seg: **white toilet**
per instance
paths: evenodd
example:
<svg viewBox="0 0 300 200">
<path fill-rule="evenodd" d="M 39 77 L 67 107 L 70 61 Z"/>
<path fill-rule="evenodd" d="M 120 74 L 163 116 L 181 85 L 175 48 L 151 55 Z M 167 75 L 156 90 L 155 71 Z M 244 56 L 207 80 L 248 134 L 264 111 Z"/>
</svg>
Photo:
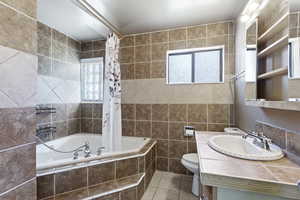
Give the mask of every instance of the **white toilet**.
<svg viewBox="0 0 300 200">
<path fill-rule="evenodd" d="M 191 154 L 186 154 L 182 156 L 181 162 L 188 170 L 194 174 L 193 179 L 192 189 L 192 193 L 197 196 L 199 196 L 200 192 L 200 185 L 199 168 L 198 157 L 197 153 L 189 153 Z"/>
</svg>

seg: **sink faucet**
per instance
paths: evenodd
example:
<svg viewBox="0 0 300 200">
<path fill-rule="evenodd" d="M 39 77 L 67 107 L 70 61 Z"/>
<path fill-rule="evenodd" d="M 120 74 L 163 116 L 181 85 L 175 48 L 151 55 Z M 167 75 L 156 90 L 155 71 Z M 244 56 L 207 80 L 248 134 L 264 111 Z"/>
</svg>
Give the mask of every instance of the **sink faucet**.
<svg viewBox="0 0 300 200">
<path fill-rule="evenodd" d="M 243 139 L 247 139 L 248 137 L 252 137 L 256 139 L 257 142 L 257 139 L 261 141 L 262 147 L 263 148 L 269 151 L 270 149 L 271 139 L 270 139 L 263 135 L 265 134 L 261 133 L 258 133 L 254 131 L 246 131 L 247 134 L 243 135 L 242 137 Z"/>
</svg>

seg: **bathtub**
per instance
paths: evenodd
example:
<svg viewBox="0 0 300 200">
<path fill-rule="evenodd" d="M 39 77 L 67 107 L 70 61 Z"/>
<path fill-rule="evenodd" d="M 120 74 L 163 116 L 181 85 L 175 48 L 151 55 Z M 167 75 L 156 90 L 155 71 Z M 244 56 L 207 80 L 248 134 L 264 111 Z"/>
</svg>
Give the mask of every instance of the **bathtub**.
<svg viewBox="0 0 300 200">
<path fill-rule="evenodd" d="M 137 152 L 141 150 L 150 140 L 149 138 L 133 137 L 122 136 L 122 149 L 119 151 L 111 152 L 107 152 L 103 151 L 102 155 L 97 155 L 97 149 L 102 146 L 102 136 L 99 134 L 93 134 L 79 133 L 50 141 L 45 144 L 59 150 L 65 151 L 69 151 L 75 149 L 80 146 L 87 142 L 89 143 L 91 153 L 91 157 L 85 158 L 83 152 L 79 152 L 79 155 L 77 159 L 73 159 L 73 153 L 59 153 L 51 150 L 42 144 L 38 144 L 36 150 L 36 157 L 37 161 L 36 163 L 37 171 L 56 168 L 83 163 L 94 161 L 113 156 L 131 153 Z"/>
</svg>

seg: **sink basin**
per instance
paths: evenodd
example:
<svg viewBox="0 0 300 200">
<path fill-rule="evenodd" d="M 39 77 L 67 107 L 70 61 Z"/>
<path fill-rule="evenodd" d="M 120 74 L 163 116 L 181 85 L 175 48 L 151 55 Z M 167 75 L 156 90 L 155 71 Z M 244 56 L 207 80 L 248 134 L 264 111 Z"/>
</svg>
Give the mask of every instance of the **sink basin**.
<svg viewBox="0 0 300 200">
<path fill-rule="evenodd" d="M 270 144 L 270 150 L 266 150 L 255 144 L 254 141 L 255 139 L 249 137 L 246 139 L 242 138 L 242 136 L 230 135 L 219 135 L 211 138 L 210 139 L 208 143 L 211 148 L 221 153 L 234 157 L 250 160 L 257 160 L 266 161 L 277 160 L 283 157 L 285 155 L 284 154 L 281 149 L 277 146 L 273 144 Z"/>
</svg>

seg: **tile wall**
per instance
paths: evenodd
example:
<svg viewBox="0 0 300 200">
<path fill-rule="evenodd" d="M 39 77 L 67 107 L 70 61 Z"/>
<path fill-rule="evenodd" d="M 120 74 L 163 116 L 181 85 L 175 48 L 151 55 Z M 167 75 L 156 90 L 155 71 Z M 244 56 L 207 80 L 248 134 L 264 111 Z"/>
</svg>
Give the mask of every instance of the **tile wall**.
<svg viewBox="0 0 300 200">
<path fill-rule="evenodd" d="M 289 19 L 290 24 L 289 25 L 289 37 L 292 38 L 300 37 L 300 11 L 296 12 L 294 12 L 290 14 Z"/>
<path fill-rule="evenodd" d="M 81 51 L 80 58 L 84 59 L 87 58 L 104 57 L 105 55 L 105 40 L 95 40 L 91 41 L 83 41 L 81 45 Z"/>
<path fill-rule="evenodd" d="M 60 196 L 69 196 L 69 199 L 78 199 L 74 197 L 78 194 L 78 190 L 83 190 L 82 196 L 81 198 L 97 195 L 117 189 L 131 184 L 135 184 L 135 182 L 129 181 L 135 176 L 140 176 L 144 175 L 141 186 L 142 194 L 148 186 L 154 173 L 156 166 L 156 147 L 153 141 L 143 147 L 140 153 L 145 153 L 145 156 L 131 157 L 135 155 L 130 153 L 131 158 L 126 158 L 126 155 L 115 157 L 121 160 L 117 160 L 106 158 L 105 163 L 91 165 L 87 167 L 77 168 L 46 175 L 39 176 L 37 179 L 37 193 L 38 199 L 65 199 Z M 134 192 L 138 192 L 136 187 Z M 127 191 L 126 190 L 121 192 L 123 193 Z M 140 199 L 141 194 L 138 199 Z"/>
<path fill-rule="evenodd" d="M 295 159 L 296 162 L 300 163 L 300 133 L 276 126 L 265 122 L 260 121 L 256 121 L 256 130 L 259 132 L 263 132 L 267 137 L 272 139 L 272 142 L 276 144 L 280 147 L 286 152 L 287 152 L 287 156 L 291 158 L 291 159 Z"/>
<path fill-rule="evenodd" d="M 199 131 L 223 131 L 225 127 L 231 126 L 233 124 L 232 117 L 231 105 L 227 104 L 122 104 L 122 123 L 123 135 L 129 136 L 146 137 L 150 137 L 157 140 L 157 167 L 159 170 L 168 171 L 185 174 L 187 173 L 186 169 L 181 165 L 180 160 L 183 154 L 197 152 L 194 138 L 186 137 L 183 134 L 183 127 L 187 125 L 192 125 Z"/>
<path fill-rule="evenodd" d="M 35 104 L 36 85 L 38 61 L 36 54 L 37 50 L 37 42 L 36 4 L 36 0 L 29 0 L 25 2 L 18 1 L 0 0 L 0 91 L 0 118 L 1 122 L 0 127 L 0 199 L 19 199 L 32 200 L 36 199 L 36 173 L 35 168 L 36 164 L 35 153 L 35 128 L 36 122 L 34 106 Z"/>
<path fill-rule="evenodd" d="M 180 162 L 182 155 L 189 152 L 196 152 L 195 142 L 193 138 L 187 138 L 183 136 L 183 126 L 188 125 L 193 125 L 198 130 L 222 131 L 226 127 L 234 124 L 234 119 L 232 105 L 233 103 L 234 93 L 228 80 L 234 73 L 235 66 L 234 62 L 235 58 L 234 49 L 234 24 L 229 21 L 210 24 L 206 24 L 190 27 L 183 27 L 170 30 L 165 30 L 149 33 L 136 34 L 127 36 L 121 40 L 120 56 L 122 85 L 122 120 L 123 135 L 128 135 L 142 137 L 151 137 L 158 140 L 157 155 L 157 169 L 162 170 L 185 174 L 187 172 Z M 165 75 L 166 54 L 167 50 L 208 47 L 224 45 L 225 49 L 225 83 L 221 84 L 168 85 L 166 85 Z"/>
<path fill-rule="evenodd" d="M 65 136 L 71 134 L 80 132 L 80 61 L 81 43 L 62 33 L 39 22 L 37 28 L 38 42 L 37 47 L 38 59 L 38 80 L 37 84 L 38 88 L 37 93 L 37 104 L 48 107 L 52 107 L 56 109 L 56 113 L 43 113 L 37 115 L 37 126 L 55 126 L 57 129 L 56 133 L 45 133 L 41 135 L 42 139 L 46 141 Z"/>
<path fill-rule="evenodd" d="M 165 78 L 165 73 L 166 51 L 171 50 L 191 48 L 197 48 L 222 45 L 225 45 L 225 73 L 226 75 L 234 73 L 234 26 L 232 22 L 219 22 L 221 23 L 205 24 L 197 26 L 176 28 L 176 29 L 159 31 L 155 32 L 132 35 L 127 36 L 122 39 L 120 45 L 120 60 L 123 80 L 142 79 L 150 79 Z"/>
<path fill-rule="evenodd" d="M 102 104 L 98 103 L 85 103 L 81 104 L 81 111 L 82 109 L 81 116 L 81 131 L 85 133 L 102 133 Z"/>
</svg>

